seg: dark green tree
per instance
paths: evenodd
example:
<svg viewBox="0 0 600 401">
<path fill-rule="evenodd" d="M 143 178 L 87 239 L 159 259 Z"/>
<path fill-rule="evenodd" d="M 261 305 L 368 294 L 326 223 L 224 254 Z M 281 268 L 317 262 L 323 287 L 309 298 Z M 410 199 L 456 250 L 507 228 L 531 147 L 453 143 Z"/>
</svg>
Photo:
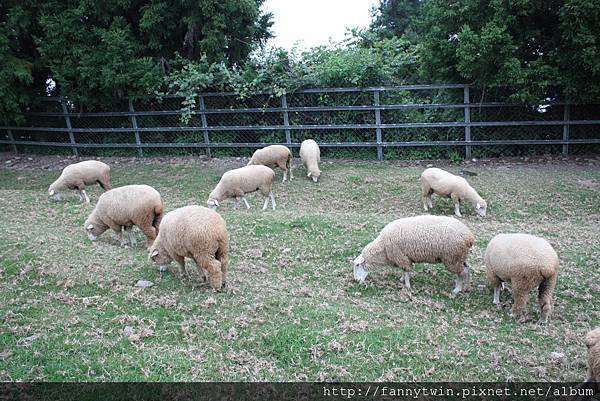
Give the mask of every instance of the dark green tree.
<svg viewBox="0 0 600 401">
<path fill-rule="evenodd" d="M 487 2 L 472 0 L 447 1 L 443 0 L 426 0 L 423 11 L 423 75 L 425 80 L 472 83 L 482 88 L 500 85 L 510 85 L 516 87 L 515 98 L 526 101 L 534 101 L 548 96 L 568 98 L 577 101 L 597 99 L 600 92 L 598 41 L 600 37 L 600 3 L 594 0 L 540 1 L 510 0 L 494 0 Z"/>
<path fill-rule="evenodd" d="M 421 28 L 420 24 L 422 17 L 423 0 L 380 0 L 379 5 L 372 11 L 373 19 L 370 28 L 372 31 L 385 38 L 404 36 L 414 42 L 418 41 L 421 32 Z"/>
</svg>

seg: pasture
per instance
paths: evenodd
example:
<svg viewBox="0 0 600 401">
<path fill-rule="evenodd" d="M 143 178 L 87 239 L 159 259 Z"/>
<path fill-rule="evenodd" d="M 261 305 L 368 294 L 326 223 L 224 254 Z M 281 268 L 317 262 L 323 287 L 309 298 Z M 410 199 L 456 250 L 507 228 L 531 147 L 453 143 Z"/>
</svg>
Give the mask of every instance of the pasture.
<svg viewBox="0 0 600 401">
<path fill-rule="evenodd" d="M 600 159 L 522 161 L 517 163 L 483 162 L 461 166 L 478 174 L 467 178 L 488 202 L 488 217 L 480 219 L 468 205 L 462 205 L 463 219 L 477 237 L 469 261 L 472 271 L 471 293 L 450 296 L 455 277 L 441 265 L 415 265 L 410 293 L 402 287 L 398 268 L 372 269 L 364 285 L 352 280 L 352 261 L 388 222 L 401 217 L 422 214 L 418 177 L 428 163 L 456 172 L 461 167 L 437 162 L 417 164 L 326 161 L 318 185 L 307 179 L 298 159 L 294 159 L 294 181 L 283 184 L 278 170 L 274 188 L 278 209 L 261 212 L 262 196 L 248 196 L 252 209 L 233 210 L 233 200 L 224 201 L 219 211 L 227 222 L 230 238 L 229 290 L 217 294 L 206 284 L 179 280 L 174 262 L 165 274 L 148 261 L 142 234 L 136 229 L 137 247 L 121 247 L 115 234 L 107 231 L 94 244 L 87 239 L 82 225 L 101 192 L 99 187 L 88 188 L 93 205 L 79 205 L 76 192 L 67 192 L 59 204 L 46 199 L 47 187 L 73 159 L 58 156 L 35 159 L 24 165 L 5 154 L 0 159 L 0 381 L 93 381 L 414 381 L 576 381 L 586 379 L 584 333 L 600 324 Z M 489 240 L 497 233 L 520 231 L 544 237 L 555 247 L 562 261 L 554 301 L 555 308 L 548 325 L 538 325 L 537 301 L 532 291 L 526 323 L 517 323 L 509 314 L 512 299 L 508 290 L 503 291 L 501 310 L 492 305 L 492 292 L 485 277 L 483 253 Z M 190 204 L 204 205 L 208 195 L 226 169 L 246 164 L 246 159 L 139 159 L 132 161 L 108 158 L 113 186 L 148 183 L 161 193 L 166 211 Z M 450 200 L 434 196 L 433 214 L 449 215 L 454 211 Z M 137 280 L 151 280 L 155 285 L 149 288 L 135 288 Z M 565 354 L 553 359 L 552 352 Z"/>
</svg>

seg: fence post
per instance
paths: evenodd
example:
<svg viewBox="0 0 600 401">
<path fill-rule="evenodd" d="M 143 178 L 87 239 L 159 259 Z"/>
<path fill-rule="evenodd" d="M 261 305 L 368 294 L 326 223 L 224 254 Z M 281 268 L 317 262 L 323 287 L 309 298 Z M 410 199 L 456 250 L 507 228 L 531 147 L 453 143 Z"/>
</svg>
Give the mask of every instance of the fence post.
<svg viewBox="0 0 600 401">
<path fill-rule="evenodd" d="M 285 138 L 286 144 L 290 144 L 291 142 L 291 133 L 289 127 L 289 119 L 288 112 L 287 108 L 288 108 L 286 96 L 284 93 L 281 97 L 281 105 L 282 109 L 283 119 L 285 130 Z"/>
<path fill-rule="evenodd" d="M 377 152 L 377 160 L 381 161 L 383 158 L 383 149 L 381 145 L 382 141 L 381 119 L 381 115 L 379 107 L 380 105 L 380 94 L 377 90 L 373 92 L 374 97 L 375 115 L 376 132 Z"/>
<path fill-rule="evenodd" d="M 564 108 L 564 115 L 563 119 L 565 123 L 564 122 L 563 129 L 563 140 L 565 141 L 569 141 L 570 137 L 570 126 L 569 122 L 570 118 L 570 105 L 565 103 Z M 563 156 L 568 156 L 569 152 L 569 146 L 568 142 L 563 144 L 563 148 L 562 150 Z"/>
<path fill-rule="evenodd" d="M 201 119 L 202 126 L 203 128 L 207 128 L 208 127 L 206 115 L 205 111 L 206 111 L 205 107 L 204 96 L 200 95 L 199 98 L 199 103 Z M 211 152 L 211 148 L 209 146 L 210 143 L 209 138 L 208 130 L 204 129 L 203 132 L 204 139 L 204 143 L 207 145 L 205 149 L 208 157 L 211 158 L 212 156 Z"/>
<path fill-rule="evenodd" d="M 464 88 L 463 99 L 463 103 L 465 104 L 464 111 L 464 120 L 465 124 L 464 133 L 465 142 L 471 142 L 471 129 L 470 122 L 471 124 L 470 107 L 470 92 L 469 87 L 467 84 Z M 470 161 L 472 154 L 472 149 L 471 145 L 465 144 L 465 159 Z"/>
<path fill-rule="evenodd" d="M 129 102 L 129 110 L 131 114 L 131 120 L 132 126 L 134 129 L 136 145 L 141 145 L 140 133 L 139 132 L 138 128 L 137 119 L 135 115 L 132 113 L 135 113 L 133 102 L 133 101 L 130 97 Z M 139 146 L 138 147 L 138 154 L 141 158 L 143 155 L 143 149 Z"/>
<path fill-rule="evenodd" d="M 68 131 L 70 142 L 72 145 L 76 145 L 74 134 L 72 130 L 72 127 L 70 118 L 67 107 L 65 103 L 64 98 L 61 97 L 61 100 L 60 100 L 65 120 Z M 78 151 L 77 146 L 72 146 L 72 151 L 74 156 L 79 156 Z"/>
<path fill-rule="evenodd" d="M 14 143 L 11 144 L 11 148 L 14 153 L 18 153 L 18 150 L 16 145 L 14 142 L 15 140 L 11 130 L 7 130 L 8 139 Z"/>
</svg>

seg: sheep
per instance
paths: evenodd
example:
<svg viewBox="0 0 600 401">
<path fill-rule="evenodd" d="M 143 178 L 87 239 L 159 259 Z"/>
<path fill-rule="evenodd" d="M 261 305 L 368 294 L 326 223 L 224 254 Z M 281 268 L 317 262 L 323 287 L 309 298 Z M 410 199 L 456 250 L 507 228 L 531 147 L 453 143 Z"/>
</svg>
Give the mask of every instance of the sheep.
<svg viewBox="0 0 600 401">
<path fill-rule="evenodd" d="M 272 190 L 272 185 L 275 174 L 271 168 L 261 165 L 251 165 L 225 172 L 217 185 L 210 194 L 208 199 L 207 204 L 211 209 L 215 210 L 219 207 L 222 200 L 229 198 L 236 198 L 235 208 L 238 208 L 240 197 L 244 202 L 248 210 L 250 207 L 244 195 L 251 192 L 260 191 L 265 198 L 264 204 L 262 210 L 267 208 L 268 200 L 270 197 L 273 211 L 276 207 L 275 199 Z"/>
<path fill-rule="evenodd" d="M 256 150 L 247 165 L 262 165 L 273 168 L 278 167 L 283 170 L 283 182 L 287 181 L 287 174 L 289 170 L 290 180 L 294 177 L 291 168 L 292 153 L 286 146 L 280 145 L 271 145 L 260 149 Z"/>
<path fill-rule="evenodd" d="M 531 289 L 538 287 L 538 298 L 541 314 L 540 323 L 546 323 L 552 310 L 552 298 L 554 289 L 556 285 L 559 268 L 559 258 L 550 244 L 542 238 L 527 234 L 518 233 L 514 234 L 498 234 L 489 242 L 484 255 L 487 278 L 494 290 L 493 302 L 496 306 L 500 304 L 500 293 L 504 282 L 510 281 L 514 299 L 512 314 L 518 318 L 526 309 Z"/>
<path fill-rule="evenodd" d="M 366 246 L 354 261 L 354 279 L 362 283 L 368 274 L 364 267 L 390 264 L 400 267 L 403 271 L 402 278 L 407 289 L 411 289 L 410 280 L 410 273 L 413 263 L 443 263 L 449 271 L 458 275 L 452 294 L 468 290 L 470 286 L 470 272 L 466 261 L 475 238 L 466 225 L 452 217 L 423 215 L 419 216 L 398 219 L 390 223 L 382 230 L 377 238 Z"/>
<path fill-rule="evenodd" d="M 85 191 L 85 186 L 98 183 L 105 191 L 109 191 L 111 187 L 109 176 L 110 172 L 110 167 L 106 164 L 102 162 L 94 160 L 88 160 L 66 166 L 63 170 L 59 178 L 50 185 L 48 189 L 48 198 L 53 197 L 56 201 L 61 201 L 60 191 L 66 189 L 74 189 L 78 190 L 80 200 L 87 204 L 90 203 L 90 199 Z"/>
<path fill-rule="evenodd" d="M 131 230 L 133 225 L 138 226 L 146 236 L 148 245 L 154 241 L 159 231 L 159 227 L 163 216 L 163 206 L 160 194 L 153 188 L 147 185 L 128 185 L 113 189 L 101 195 L 96 206 L 85 222 L 84 226 L 89 239 L 94 241 L 109 228 L 121 235 L 121 246 L 126 246 L 125 234 L 128 234 L 130 246 L 135 246 L 135 238 Z"/>
<path fill-rule="evenodd" d="M 300 151 L 299 153 L 303 164 L 307 170 L 307 177 L 311 177 L 314 182 L 317 182 L 321 172 L 318 165 L 320 161 L 320 150 L 318 145 L 315 141 L 311 139 L 307 139 L 301 143 Z"/>
<path fill-rule="evenodd" d="M 215 290 L 220 290 L 226 283 L 228 260 L 228 236 L 226 224 L 222 217 L 215 211 L 198 205 L 191 205 L 171 211 L 164 216 L 159 234 L 149 250 L 149 259 L 160 266 L 162 271 L 174 259 L 180 266 L 180 276 L 184 277 L 188 275 L 185 269 L 185 257 L 192 258 L 196 262 L 202 281 L 206 281 L 206 272 L 208 272 L 211 287 Z"/>
<path fill-rule="evenodd" d="M 585 343 L 587 347 L 587 357 L 588 361 L 587 382 L 600 382 L 600 327 L 599 327 L 587 333 L 585 339 Z"/>
<path fill-rule="evenodd" d="M 455 216 L 462 217 L 460 211 L 460 202 L 466 201 L 472 204 L 479 216 L 486 217 L 487 202 L 478 195 L 478 194 L 468 183 L 465 179 L 438 168 L 428 168 L 422 173 L 420 178 L 421 184 L 421 195 L 423 206 L 425 211 L 433 207 L 431 195 L 434 193 L 438 195 L 450 197 L 454 201 L 455 209 Z"/>
</svg>

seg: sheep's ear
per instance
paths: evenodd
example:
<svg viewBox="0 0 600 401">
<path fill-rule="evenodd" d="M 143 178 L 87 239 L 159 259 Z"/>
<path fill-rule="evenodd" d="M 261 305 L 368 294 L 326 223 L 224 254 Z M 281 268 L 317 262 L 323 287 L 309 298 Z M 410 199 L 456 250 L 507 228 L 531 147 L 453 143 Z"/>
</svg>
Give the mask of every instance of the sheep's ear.
<svg viewBox="0 0 600 401">
<path fill-rule="evenodd" d="M 311 177 L 312 176 L 312 172 L 308 172 L 307 177 Z"/>
<path fill-rule="evenodd" d="M 363 264 L 365 261 L 364 257 L 361 255 L 363 254 L 359 255 L 354 261 L 355 266 L 356 265 L 361 264 Z"/>
<path fill-rule="evenodd" d="M 151 257 L 155 257 L 156 256 L 159 254 L 159 251 L 156 249 L 155 248 L 151 255 Z"/>
<path fill-rule="evenodd" d="M 94 228 L 95 227 L 91 224 L 87 226 L 87 229 L 90 230 Z"/>
</svg>

